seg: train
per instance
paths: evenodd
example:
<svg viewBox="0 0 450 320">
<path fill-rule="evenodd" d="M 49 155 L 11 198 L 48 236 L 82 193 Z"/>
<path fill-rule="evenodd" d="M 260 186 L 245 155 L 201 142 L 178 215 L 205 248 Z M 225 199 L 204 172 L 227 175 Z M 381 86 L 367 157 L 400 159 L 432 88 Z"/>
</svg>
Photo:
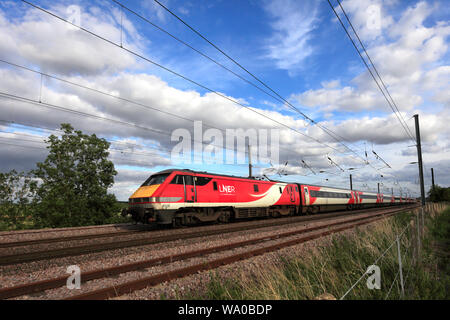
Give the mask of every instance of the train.
<svg viewBox="0 0 450 320">
<path fill-rule="evenodd" d="M 374 207 L 400 205 L 416 202 L 412 198 L 368 192 L 300 183 L 258 179 L 253 177 L 242 177 L 195 171 L 187 169 L 168 169 L 151 175 L 131 196 L 127 207 L 122 212 L 123 217 L 129 215 L 134 221 L 149 224 L 180 226 L 187 226 L 210 222 L 226 223 L 237 220 L 262 217 L 275 217 L 314 214 L 331 211 L 360 209 Z"/>
</svg>

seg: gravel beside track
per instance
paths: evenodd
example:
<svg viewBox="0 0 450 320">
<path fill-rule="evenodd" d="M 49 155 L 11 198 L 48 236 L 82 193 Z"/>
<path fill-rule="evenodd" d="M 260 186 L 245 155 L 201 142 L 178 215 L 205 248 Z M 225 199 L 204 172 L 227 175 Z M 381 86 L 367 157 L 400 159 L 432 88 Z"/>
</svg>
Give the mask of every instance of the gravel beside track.
<svg viewBox="0 0 450 320">
<path fill-rule="evenodd" d="M 319 247 L 329 246 L 335 237 L 342 235 L 351 235 L 355 233 L 354 229 L 342 231 L 338 234 L 333 234 L 285 248 L 283 248 L 275 252 L 270 252 L 231 264 L 221 266 L 213 270 L 202 271 L 185 277 L 162 283 L 156 286 L 152 286 L 113 298 L 110 300 L 138 300 L 185 299 L 186 295 L 190 296 L 193 293 L 200 297 L 206 293 L 208 284 L 213 276 L 222 279 L 235 279 L 242 276 L 248 278 L 252 277 L 255 273 L 258 274 L 258 270 L 263 270 L 269 267 L 281 263 L 282 259 L 297 258 L 310 254 L 310 250 L 314 250 Z M 360 230 L 371 229 L 376 222 L 358 227 Z"/>
<path fill-rule="evenodd" d="M 102 229 L 111 231 L 136 226 L 134 223 L 123 223 L 121 224 L 116 224 L 100 225 L 77 227 L 51 228 L 38 229 L 24 230 L 4 231 L 0 231 L 0 242 L 12 240 L 13 241 L 19 241 L 26 240 L 39 239 L 42 237 L 58 237 L 68 235 L 82 234 L 84 233 L 95 232 Z"/>
<path fill-rule="evenodd" d="M 116 231 L 145 230 L 155 232 L 155 234 L 171 232 L 176 233 L 184 233 L 186 228 L 169 230 L 161 229 L 154 225 L 148 225 L 125 223 L 123 224 L 115 224 L 79 227 L 57 228 L 53 228 L 30 230 L 4 231 L 0 231 L 0 245 L 4 243 L 12 243 L 20 241 L 27 241 L 51 239 L 71 240 L 71 236 L 95 235 L 102 233 L 110 233 Z M 307 220 L 317 219 L 322 217 L 327 218 L 325 217 L 344 215 L 349 213 L 346 211 L 338 211 L 336 212 L 324 213 L 308 216 L 301 216 L 300 218 Z M 267 219 L 259 219 L 261 220 L 243 221 L 237 222 L 232 224 L 242 224 L 263 223 Z M 204 226 L 189 227 L 188 230 L 200 230 L 211 227 L 209 224 Z M 363 212 L 369 212 L 380 208 L 368 208 L 370 209 L 356 210 L 352 211 L 355 214 Z M 226 228 L 229 224 L 223 225 L 216 225 L 216 227 L 222 227 Z M 290 219 L 289 217 L 276 220 Z M 300 217 L 291 217 L 293 219 Z"/>
<path fill-rule="evenodd" d="M 91 270 L 115 266 L 147 259 L 177 254 L 183 252 L 226 244 L 280 233 L 306 227 L 325 225 L 330 221 L 345 220 L 352 219 L 357 215 L 353 214 L 346 217 L 336 218 L 331 217 L 325 220 L 301 221 L 292 224 L 267 227 L 250 231 L 249 230 L 197 238 L 187 239 L 149 245 L 139 247 L 119 249 L 74 257 L 69 257 L 0 267 L 0 282 L 2 288 L 60 276 L 68 277 L 66 270 L 67 266 L 75 264 L 81 268 L 82 273 Z M 264 246 L 264 242 L 249 246 L 211 254 L 207 256 L 196 257 L 166 265 L 156 266 L 136 271 L 124 273 L 113 277 L 94 280 L 82 284 L 82 290 L 69 290 L 65 287 L 48 290 L 44 292 L 18 297 L 20 299 L 60 299 L 67 296 L 97 289 L 102 287 L 114 285 L 154 274 L 201 263 L 205 261 L 250 250 L 250 248 L 256 248 Z M 127 296 L 139 298 L 139 292 L 153 291 L 148 288 Z M 298 236 L 270 241 L 271 244 Z M 168 291 L 164 289 L 162 293 L 170 296 L 173 288 Z M 159 294 L 152 294 L 146 298 L 159 298 Z M 169 231 L 177 233 L 187 231 L 178 229 Z M 158 288 L 164 288 L 164 285 L 159 285 Z M 163 229 L 162 233 L 168 231 Z"/>
<path fill-rule="evenodd" d="M 211 270 L 202 271 L 195 274 L 165 282 L 156 286 L 152 286 L 113 298 L 111 300 L 137 300 L 184 299 L 192 297 L 193 292 L 197 298 L 202 299 L 206 292 L 208 284 L 213 276 L 222 279 L 250 279 L 261 272 L 260 271 L 278 265 L 285 259 L 294 258 L 300 258 L 310 254 L 319 248 L 329 246 L 335 238 L 343 235 L 348 236 L 354 235 L 357 230 L 362 231 L 372 231 L 380 220 L 369 223 L 359 226 L 355 229 L 350 229 L 309 241 L 275 251 L 256 256 Z"/>
<path fill-rule="evenodd" d="M 355 223 L 351 222 L 339 227 L 331 227 L 327 226 L 316 232 L 308 232 L 304 231 L 301 235 L 298 234 L 294 237 L 288 238 L 284 238 L 284 240 L 276 239 L 266 245 L 256 245 L 256 247 L 246 246 L 247 250 L 240 248 L 236 251 L 243 250 L 240 252 L 234 252 L 229 255 L 219 257 L 215 259 L 206 259 L 196 264 L 182 267 L 172 270 L 162 272 L 155 275 L 146 276 L 138 279 L 132 280 L 122 284 L 118 284 L 85 293 L 79 294 L 72 297 L 69 299 L 107 299 L 122 295 L 151 286 L 154 286 L 174 279 L 191 275 L 202 271 L 214 269 L 226 264 L 230 264 L 272 251 L 277 251 L 282 248 L 319 238 L 326 235 L 355 227 Z M 374 221 L 373 218 L 360 223 L 366 224 L 370 221 Z"/>
<path fill-rule="evenodd" d="M 188 238 L 195 236 L 199 233 L 207 232 L 211 234 L 225 232 L 229 232 L 229 229 L 252 228 L 264 227 L 270 225 L 276 225 L 287 224 L 300 221 L 308 221 L 348 215 L 348 212 L 335 212 L 331 213 L 310 216 L 290 217 L 279 219 L 267 219 L 252 221 L 240 222 L 231 224 L 194 227 L 171 230 L 155 230 L 151 232 L 133 232 L 130 234 L 114 234 L 108 233 L 108 236 L 102 235 L 100 239 L 98 233 L 90 237 L 79 239 L 71 239 L 71 237 L 63 237 L 60 242 L 42 243 L 16 247 L 8 247 L 0 248 L 0 265 L 4 265 L 44 259 L 49 259 L 57 257 L 72 256 L 95 252 L 148 244 L 160 241 L 168 241 L 175 237 Z M 351 215 L 379 210 L 379 208 L 354 211 Z M 156 238 L 167 236 L 167 238 L 159 239 Z M 138 229 L 142 231 L 146 229 Z"/>
<path fill-rule="evenodd" d="M 177 240 L 165 243 L 154 244 L 138 247 L 119 249 L 74 257 L 59 258 L 46 261 L 37 261 L 29 263 L 25 263 L 6 266 L 0 266 L 1 275 L 0 278 L 0 283 L 2 287 L 8 287 L 22 283 L 39 280 L 55 276 L 66 276 L 66 266 L 77 264 L 83 270 L 93 270 L 102 267 L 109 267 L 121 264 L 139 261 L 145 258 L 149 259 L 196 249 L 205 248 L 209 246 L 223 244 L 248 239 L 252 236 L 261 236 L 275 232 L 288 231 L 302 226 L 307 227 L 315 226 L 326 224 L 329 220 L 325 221 L 299 222 L 295 224 L 291 224 L 287 229 L 285 225 L 268 227 L 256 231 L 246 230 L 242 231 L 196 238 Z"/>
</svg>

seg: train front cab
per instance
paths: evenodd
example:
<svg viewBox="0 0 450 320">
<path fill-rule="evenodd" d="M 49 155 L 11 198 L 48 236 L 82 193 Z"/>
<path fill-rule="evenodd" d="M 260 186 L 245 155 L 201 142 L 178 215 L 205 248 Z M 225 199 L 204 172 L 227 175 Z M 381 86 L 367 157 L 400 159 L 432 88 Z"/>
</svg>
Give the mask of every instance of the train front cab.
<svg viewBox="0 0 450 320">
<path fill-rule="evenodd" d="M 123 210 L 122 215 L 130 214 L 135 222 L 152 223 L 159 222 L 160 218 L 157 211 L 163 201 L 168 200 L 161 196 L 165 187 L 172 179 L 174 175 L 172 171 L 167 170 L 153 174 L 129 197 L 129 207 Z"/>
</svg>

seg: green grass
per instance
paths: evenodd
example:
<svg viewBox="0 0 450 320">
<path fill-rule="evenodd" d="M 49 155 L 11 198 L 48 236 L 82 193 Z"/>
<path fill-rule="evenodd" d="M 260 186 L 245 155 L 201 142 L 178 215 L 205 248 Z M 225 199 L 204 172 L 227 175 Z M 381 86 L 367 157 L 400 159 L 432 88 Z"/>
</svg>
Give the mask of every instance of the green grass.
<svg viewBox="0 0 450 320">
<path fill-rule="evenodd" d="M 410 222 L 413 217 L 412 213 L 404 213 L 376 223 L 367 228 L 361 228 L 349 235 L 335 235 L 329 245 L 307 251 L 300 257 L 280 257 L 276 263 L 257 268 L 250 274 L 236 270 L 235 275 L 230 278 L 222 278 L 215 271 L 210 272 L 210 280 L 204 291 L 191 291 L 177 296 L 183 299 L 280 299 L 285 300 L 312 299 L 327 292 L 338 299 L 363 275 L 367 268 L 386 250 L 396 237 Z M 405 282 L 405 299 L 449 299 L 450 278 L 449 277 L 448 244 L 450 229 L 450 207 L 445 212 L 427 220 L 427 233 L 421 252 L 421 263 L 417 265 L 413 264 L 412 253 L 415 243 L 415 228 L 412 224 L 407 230 L 401 242 L 403 265 L 403 275 Z M 381 271 L 381 290 L 368 290 L 365 276 L 345 299 L 384 299 L 388 292 L 398 272 L 397 247 L 396 243 L 377 264 Z M 402 299 L 396 281 L 389 295 L 389 299 Z"/>
</svg>

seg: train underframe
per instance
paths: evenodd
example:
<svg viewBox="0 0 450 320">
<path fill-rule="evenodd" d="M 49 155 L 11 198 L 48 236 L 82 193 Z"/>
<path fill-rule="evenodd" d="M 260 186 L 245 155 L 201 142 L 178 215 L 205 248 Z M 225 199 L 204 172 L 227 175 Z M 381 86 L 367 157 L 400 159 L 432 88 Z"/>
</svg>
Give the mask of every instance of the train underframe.
<svg viewBox="0 0 450 320">
<path fill-rule="evenodd" d="M 140 222 L 146 224 L 172 225 L 175 227 L 193 225 L 210 222 L 225 223 L 238 220 L 269 217 L 275 218 L 284 216 L 305 215 L 344 210 L 355 210 L 374 207 L 382 207 L 392 205 L 391 203 L 379 203 L 377 204 L 371 203 L 369 204 L 354 204 L 322 205 L 298 206 L 291 206 L 287 205 L 257 208 L 216 207 L 184 207 L 177 210 L 164 210 L 156 211 L 148 205 L 138 205 L 125 209 L 122 213 L 124 216 L 129 214 L 135 222 Z"/>
<path fill-rule="evenodd" d="M 134 221 L 146 224 L 156 223 L 162 225 L 171 225 L 175 226 L 188 225 L 192 225 L 209 222 L 227 223 L 236 220 L 254 218 L 291 216 L 300 214 L 299 209 L 295 206 L 282 205 L 284 206 L 277 206 L 257 208 L 216 207 L 184 207 L 177 210 L 162 210 L 158 211 L 146 206 L 135 206 L 122 210 L 122 216 L 130 215 Z"/>
</svg>

